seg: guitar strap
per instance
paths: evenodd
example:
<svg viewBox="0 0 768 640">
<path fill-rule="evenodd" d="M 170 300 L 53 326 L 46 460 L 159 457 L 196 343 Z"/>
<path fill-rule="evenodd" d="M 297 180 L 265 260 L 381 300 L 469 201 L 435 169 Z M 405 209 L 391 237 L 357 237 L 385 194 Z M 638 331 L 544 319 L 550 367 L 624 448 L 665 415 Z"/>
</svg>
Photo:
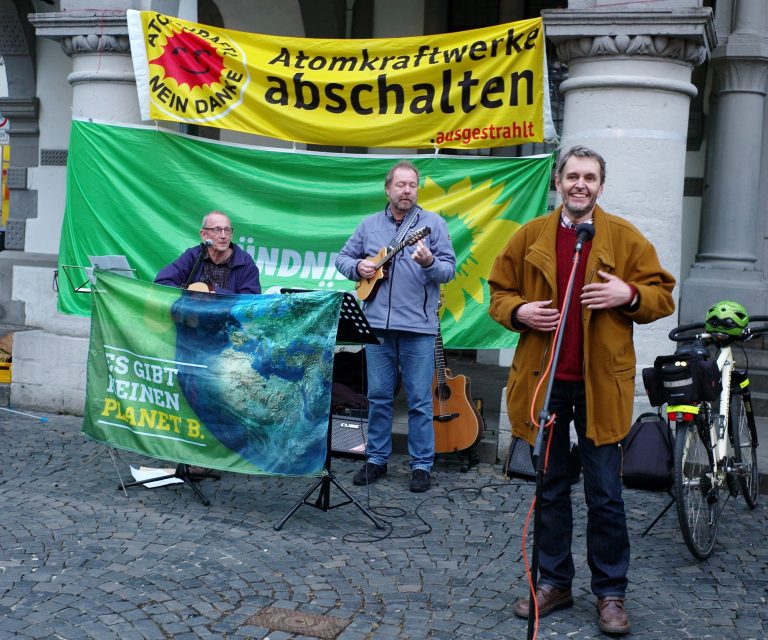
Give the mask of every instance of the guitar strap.
<svg viewBox="0 0 768 640">
<path fill-rule="evenodd" d="M 388 248 L 391 252 L 402 241 L 410 227 L 414 226 L 418 214 L 421 210 L 421 208 L 415 205 L 408 213 L 398 227 L 396 234 L 393 237 Z M 370 301 L 371 300 L 367 299 L 363 301 L 362 308 L 364 312 Z M 388 214 L 391 215 L 391 210 L 389 205 L 387 205 Z"/>
<path fill-rule="evenodd" d="M 416 204 L 408 213 L 400 224 L 396 233 L 390 243 L 388 248 L 392 250 L 403 240 L 408 230 L 415 224 L 416 218 L 421 209 Z M 390 210 L 390 216 L 391 214 L 391 208 Z"/>
</svg>

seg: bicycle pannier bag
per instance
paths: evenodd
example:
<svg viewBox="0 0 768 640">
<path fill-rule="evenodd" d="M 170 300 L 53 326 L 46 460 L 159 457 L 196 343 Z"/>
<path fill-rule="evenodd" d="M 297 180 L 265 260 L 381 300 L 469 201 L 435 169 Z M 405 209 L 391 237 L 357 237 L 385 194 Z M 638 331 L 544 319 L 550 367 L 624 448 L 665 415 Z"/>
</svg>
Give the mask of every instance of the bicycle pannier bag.
<svg viewBox="0 0 768 640">
<path fill-rule="evenodd" d="M 709 400 L 716 400 L 719 396 L 722 388 L 720 378 L 720 373 L 716 362 L 697 354 L 678 353 L 670 356 L 658 356 L 653 364 L 658 379 L 655 383 L 657 392 L 659 388 L 659 380 L 663 391 L 664 401 L 671 405 L 687 404 Z"/>
<path fill-rule="evenodd" d="M 625 487 L 655 491 L 667 490 L 673 482 L 674 439 L 668 423 L 661 415 L 650 412 L 639 415 L 621 445 L 622 455 L 622 480 Z"/>
<path fill-rule="evenodd" d="M 659 373 L 655 367 L 647 367 L 642 370 L 642 376 L 644 387 L 650 403 L 654 407 L 658 407 L 662 405 L 666 402 L 663 383 Z"/>
</svg>

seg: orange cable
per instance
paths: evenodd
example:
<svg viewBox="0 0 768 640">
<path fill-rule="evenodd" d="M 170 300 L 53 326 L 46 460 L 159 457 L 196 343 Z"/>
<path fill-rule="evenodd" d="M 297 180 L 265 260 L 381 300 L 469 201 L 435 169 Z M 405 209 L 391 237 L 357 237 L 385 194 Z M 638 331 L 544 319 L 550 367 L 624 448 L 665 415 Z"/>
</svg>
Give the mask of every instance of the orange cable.
<svg viewBox="0 0 768 640">
<path fill-rule="evenodd" d="M 532 640 L 536 640 L 539 626 L 538 603 L 533 586 L 533 578 L 528 560 L 525 541 L 536 501 L 535 495 L 528 511 L 524 524 L 522 536 L 522 551 L 527 579 L 531 596 L 529 603 L 529 617 L 531 613 L 531 605 L 533 605 L 534 619 L 534 631 Z M 536 387 L 531 401 L 530 416 L 533 424 L 538 428 L 546 429 L 552 427 L 556 418 L 556 414 L 552 414 L 545 425 L 540 425 L 534 415 L 535 404 L 543 383 L 549 374 L 553 363 L 555 348 L 565 315 L 564 313 L 559 320 L 552 338 L 552 347 L 549 359 L 542 375 Z M 569 300 L 573 285 L 573 276 L 579 262 L 579 254 L 575 254 L 572 269 L 564 299 Z M 544 460 L 544 474 L 547 469 L 552 437 L 547 438 L 547 445 Z"/>
<path fill-rule="evenodd" d="M 535 639 L 537 635 L 539 618 L 538 613 L 538 603 L 533 585 L 532 575 L 528 559 L 525 541 L 536 501 L 535 495 L 529 509 L 524 523 L 522 539 L 522 550 L 524 562 L 529 588 L 529 592 L 532 597 L 529 603 L 529 617 L 531 614 L 531 606 L 533 606 L 534 616 L 534 631 L 533 638 Z"/>
</svg>

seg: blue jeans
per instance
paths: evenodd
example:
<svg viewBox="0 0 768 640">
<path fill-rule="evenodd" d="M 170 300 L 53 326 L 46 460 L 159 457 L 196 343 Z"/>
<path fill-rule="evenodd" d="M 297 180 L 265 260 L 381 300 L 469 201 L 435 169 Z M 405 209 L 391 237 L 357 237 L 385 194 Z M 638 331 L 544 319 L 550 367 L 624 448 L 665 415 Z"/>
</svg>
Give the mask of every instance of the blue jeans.
<svg viewBox="0 0 768 640">
<path fill-rule="evenodd" d="M 549 410 L 557 416 L 550 434 L 551 442 L 548 467 L 544 477 L 541 506 L 541 530 L 538 535 L 539 582 L 563 589 L 570 588 L 575 573 L 571 550 L 573 523 L 570 494 L 571 490 L 568 460 L 570 450 L 569 425 L 573 420 L 578 439 L 579 453 L 583 467 L 585 500 L 587 505 L 587 561 L 592 574 L 591 587 L 596 597 L 613 596 L 625 597 L 630 551 L 620 476 L 621 455 L 617 444 L 597 446 L 586 436 L 586 396 L 583 382 L 554 381 Z"/>
<path fill-rule="evenodd" d="M 386 464 L 392 452 L 392 436 L 393 402 L 399 366 L 408 402 L 408 445 L 411 469 L 431 470 L 434 459 L 434 443 L 432 389 L 434 370 L 434 354 L 435 336 L 402 331 L 376 329 L 374 333 L 383 343 L 379 345 L 366 345 L 367 378 L 369 407 L 368 426 L 367 458 L 369 462 L 380 465 Z"/>
</svg>

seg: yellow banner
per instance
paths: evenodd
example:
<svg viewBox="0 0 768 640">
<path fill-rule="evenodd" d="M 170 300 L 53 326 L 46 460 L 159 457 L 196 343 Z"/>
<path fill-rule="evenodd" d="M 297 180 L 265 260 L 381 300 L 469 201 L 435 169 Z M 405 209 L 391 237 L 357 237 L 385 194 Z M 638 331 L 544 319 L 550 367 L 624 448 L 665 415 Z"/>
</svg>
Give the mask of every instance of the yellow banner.
<svg viewBox="0 0 768 640">
<path fill-rule="evenodd" d="M 543 25 L 539 18 L 457 33 L 390 39 L 352 40 L 320 40 L 244 33 L 197 24 L 155 12 L 128 11 L 129 34 L 143 118 L 193 123 L 257 134 L 299 143 L 372 147 L 453 148 L 485 148 L 543 141 L 554 136 L 550 120 Z"/>
</svg>

